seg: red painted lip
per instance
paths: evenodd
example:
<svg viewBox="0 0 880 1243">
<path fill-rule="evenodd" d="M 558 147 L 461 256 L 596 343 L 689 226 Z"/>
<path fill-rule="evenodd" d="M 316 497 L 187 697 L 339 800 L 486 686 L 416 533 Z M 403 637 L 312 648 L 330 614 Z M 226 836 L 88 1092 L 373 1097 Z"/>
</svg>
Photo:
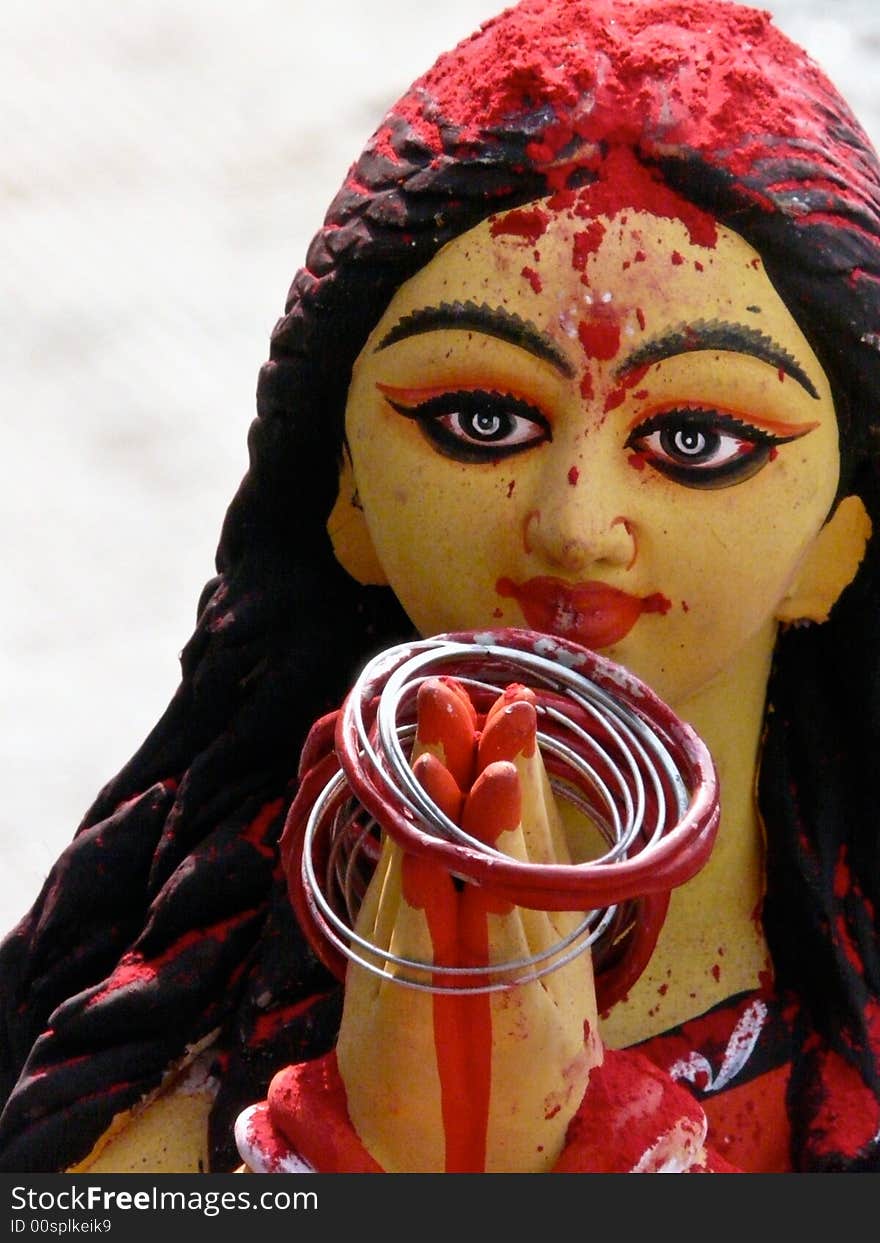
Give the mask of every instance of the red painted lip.
<svg viewBox="0 0 880 1243">
<path fill-rule="evenodd" d="M 497 581 L 496 590 L 499 595 L 516 599 L 531 629 L 570 639 L 592 650 L 608 647 L 622 640 L 630 631 L 643 613 L 667 613 L 672 604 L 661 592 L 639 598 L 600 582 L 571 583 L 552 577 L 535 577 L 519 585 L 504 577 Z"/>
</svg>

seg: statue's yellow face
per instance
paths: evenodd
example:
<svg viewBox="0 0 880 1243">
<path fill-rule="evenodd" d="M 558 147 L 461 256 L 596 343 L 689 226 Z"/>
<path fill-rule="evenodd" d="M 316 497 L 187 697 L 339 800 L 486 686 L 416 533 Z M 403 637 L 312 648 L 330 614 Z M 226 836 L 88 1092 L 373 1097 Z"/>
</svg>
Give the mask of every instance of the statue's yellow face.
<svg viewBox="0 0 880 1243">
<path fill-rule="evenodd" d="M 838 432 L 829 384 L 811 348 L 771 283 L 757 254 L 740 236 L 720 226 L 712 246 L 693 241 L 684 221 L 632 210 L 590 217 L 548 201 L 484 222 L 446 247 L 399 290 L 357 360 L 345 422 L 357 490 L 372 543 L 388 581 L 422 634 L 488 626 L 523 625 L 574 639 L 626 665 L 673 704 L 680 703 L 728 665 L 751 637 L 773 620 L 832 506 L 839 475 Z"/>
</svg>

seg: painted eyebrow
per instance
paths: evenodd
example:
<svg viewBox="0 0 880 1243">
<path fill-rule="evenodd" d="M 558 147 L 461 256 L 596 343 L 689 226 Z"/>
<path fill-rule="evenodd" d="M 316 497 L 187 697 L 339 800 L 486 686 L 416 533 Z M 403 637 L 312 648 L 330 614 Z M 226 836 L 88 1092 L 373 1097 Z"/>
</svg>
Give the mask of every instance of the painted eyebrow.
<svg viewBox="0 0 880 1243">
<path fill-rule="evenodd" d="M 639 346 L 616 368 L 615 377 L 622 378 L 634 369 L 683 353 L 715 349 L 749 354 L 779 369 L 799 383 L 809 395 L 818 400 L 819 394 L 814 384 L 793 355 L 767 335 L 752 327 L 735 323 L 697 320 L 693 323 L 683 324 L 662 335 Z"/>
<path fill-rule="evenodd" d="M 550 363 L 555 369 L 568 378 L 573 378 L 575 371 L 571 363 L 552 337 L 541 331 L 533 324 L 502 308 L 471 302 L 457 301 L 419 309 L 404 317 L 381 339 L 374 353 L 408 337 L 440 329 L 474 330 L 511 343 Z"/>
</svg>

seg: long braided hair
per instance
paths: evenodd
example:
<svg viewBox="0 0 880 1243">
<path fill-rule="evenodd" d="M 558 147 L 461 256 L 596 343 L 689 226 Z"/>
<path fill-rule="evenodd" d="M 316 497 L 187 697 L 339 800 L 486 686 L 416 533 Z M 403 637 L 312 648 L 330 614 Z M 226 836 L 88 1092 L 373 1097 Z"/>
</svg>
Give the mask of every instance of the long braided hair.
<svg viewBox="0 0 880 1243">
<path fill-rule="evenodd" d="M 194 633 L 182 653 L 180 689 L 135 756 L 99 794 L 30 911 L 0 947 L 0 1062 L 6 1106 L 0 1118 L 0 1169 L 62 1170 L 84 1159 L 116 1115 L 135 1107 L 201 1047 L 211 1047 L 219 1090 L 211 1121 L 211 1168 L 224 1171 L 237 1163 L 231 1125 L 240 1108 L 263 1096 L 274 1070 L 333 1046 L 341 990 L 314 957 L 290 912 L 277 844 L 295 789 L 299 749 L 312 721 L 338 704 L 367 657 L 413 630 L 389 589 L 358 586 L 337 565 L 324 527 L 337 489 L 347 390 L 353 362 L 396 289 L 446 243 L 492 213 L 601 179 L 610 154 L 625 147 L 654 178 L 750 240 L 830 378 L 840 428 L 842 496 L 855 491 L 880 523 L 875 406 L 880 387 L 880 170 L 875 152 L 841 98 L 816 67 L 757 11 L 716 0 L 523 0 L 437 62 L 392 109 L 352 168 L 293 283 L 260 377 L 247 474 L 225 517 L 214 576 L 202 590 Z M 792 629 L 780 636 L 770 688 L 759 798 L 768 840 L 765 924 L 780 991 L 791 1003 L 800 1040 L 790 1087 L 795 1169 L 880 1169 L 871 1137 L 835 1135 L 827 1122 L 838 1085 L 880 1101 L 879 837 L 870 776 L 880 727 L 876 626 L 880 571 L 875 537 L 857 577 L 824 625 Z"/>
</svg>

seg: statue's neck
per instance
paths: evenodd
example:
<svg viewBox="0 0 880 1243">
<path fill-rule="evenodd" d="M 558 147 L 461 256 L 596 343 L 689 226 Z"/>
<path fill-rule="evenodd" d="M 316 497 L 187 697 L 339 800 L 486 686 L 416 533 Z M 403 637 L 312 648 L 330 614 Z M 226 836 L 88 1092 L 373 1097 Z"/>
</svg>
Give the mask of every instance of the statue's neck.
<svg viewBox="0 0 880 1243">
<path fill-rule="evenodd" d="M 673 892 L 667 917 L 650 964 L 624 1000 L 615 1005 L 601 1026 L 604 1040 L 613 1047 L 622 1047 L 664 1031 L 704 1011 L 736 992 L 756 987 L 770 964 L 759 913 L 764 886 L 763 836 L 755 799 L 755 783 L 770 665 L 776 634 L 773 622 L 752 639 L 735 663 L 685 703 L 672 705 L 680 717 L 691 724 L 710 750 L 720 778 L 721 823 L 710 859 L 696 877 Z"/>
</svg>

